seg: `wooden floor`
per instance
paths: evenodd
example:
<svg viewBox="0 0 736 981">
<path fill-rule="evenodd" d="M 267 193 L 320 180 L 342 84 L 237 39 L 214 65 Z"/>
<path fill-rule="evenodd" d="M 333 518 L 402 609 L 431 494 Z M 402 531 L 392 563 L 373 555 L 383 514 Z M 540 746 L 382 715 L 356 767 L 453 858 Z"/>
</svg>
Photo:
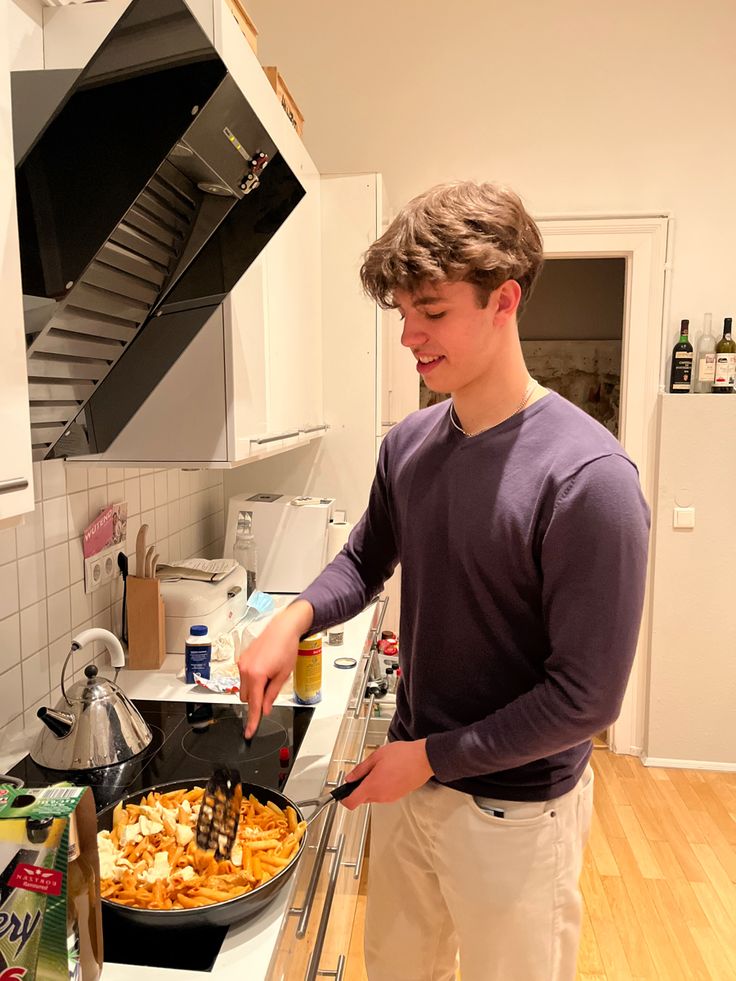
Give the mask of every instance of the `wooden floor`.
<svg viewBox="0 0 736 981">
<path fill-rule="evenodd" d="M 593 760 L 596 778 L 594 819 L 581 882 L 584 901 L 584 922 L 578 968 L 578 981 L 632 981 L 636 979 L 657 979 L 663 981 L 736 981 L 736 773 L 647 768 L 634 758 L 614 755 L 603 749 L 595 750 Z M 365 875 L 364 871 L 344 981 L 366 981 L 361 951 L 365 908 Z"/>
</svg>

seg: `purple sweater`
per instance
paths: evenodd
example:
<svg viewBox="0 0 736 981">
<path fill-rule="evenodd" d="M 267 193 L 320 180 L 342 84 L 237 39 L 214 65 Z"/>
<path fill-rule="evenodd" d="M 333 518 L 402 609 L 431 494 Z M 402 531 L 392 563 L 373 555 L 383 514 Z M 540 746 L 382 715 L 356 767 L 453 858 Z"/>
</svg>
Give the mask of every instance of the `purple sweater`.
<svg viewBox="0 0 736 981">
<path fill-rule="evenodd" d="M 428 758 L 439 782 L 467 793 L 510 800 L 547 800 L 572 789 L 589 759 L 592 736 L 617 719 L 634 655 L 643 604 L 648 544 L 649 510 L 641 492 L 636 469 L 610 432 L 560 396 L 552 392 L 523 411 L 480 435 L 467 439 L 450 424 L 448 401 L 410 415 L 384 438 L 367 510 L 343 550 L 301 596 L 314 605 L 314 631 L 353 617 L 377 595 L 399 560 L 402 567 L 401 646 L 402 677 L 389 739 L 411 740 L 426 737 Z"/>
</svg>

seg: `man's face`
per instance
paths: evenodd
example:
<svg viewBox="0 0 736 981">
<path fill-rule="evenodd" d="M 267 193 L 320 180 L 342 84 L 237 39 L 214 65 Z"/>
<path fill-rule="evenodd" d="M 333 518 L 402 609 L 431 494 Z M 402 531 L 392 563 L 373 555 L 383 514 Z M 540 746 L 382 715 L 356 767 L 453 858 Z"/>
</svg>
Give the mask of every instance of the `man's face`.
<svg viewBox="0 0 736 981">
<path fill-rule="evenodd" d="M 492 292 L 486 307 L 479 307 L 476 289 L 466 282 L 421 285 L 413 294 L 398 289 L 393 296 L 404 323 L 401 342 L 412 351 L 417 361 L 417 369 L 429 390 L 445 393 L 457 393 L 476 382 L 483 383 L 492 367 L 494 355 L 498 341 L 498 330 L 494 323 L 498 305 L 497 291 Z"/>
</svg>

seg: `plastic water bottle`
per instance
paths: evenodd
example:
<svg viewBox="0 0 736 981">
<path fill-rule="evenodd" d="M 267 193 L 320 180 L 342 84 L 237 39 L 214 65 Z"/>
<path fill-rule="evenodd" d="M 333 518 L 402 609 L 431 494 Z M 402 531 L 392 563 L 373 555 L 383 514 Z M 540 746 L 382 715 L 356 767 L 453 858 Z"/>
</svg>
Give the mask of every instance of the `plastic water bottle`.
<svg viewBox="0 0 736 981">
<path fill-rule="evenodd" d="M 239 511 L 235 541 L 233 547 L 233 559 L 239 563 L 246 571 L 246 599 L 257 589 L 257 555 L 256 544 L 252 526 L 252 511 Z"/>
<path fill-rule="evenodd" d="M 208 633 L 208 628 L 204 625 L 193 625 L 190 629 L 190 633 L 185 643 L 185 682 L 192 685 L 195 681 L 194 676 L 195 673 L 205 678 L 210 678 L 210 669 L 212 646 Z"/>
</svg>

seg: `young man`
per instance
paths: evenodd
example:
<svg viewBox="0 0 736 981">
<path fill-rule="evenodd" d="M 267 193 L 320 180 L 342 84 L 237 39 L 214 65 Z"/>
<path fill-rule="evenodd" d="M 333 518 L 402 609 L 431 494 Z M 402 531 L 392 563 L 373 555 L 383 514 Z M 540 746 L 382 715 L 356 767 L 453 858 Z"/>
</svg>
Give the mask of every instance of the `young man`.
<svg viewBox="0 0 736 981">
<path fill-rule="evenodd" d="M 249 736 L 293 667 L 299 636 L 351 618 L 375 597 L 399 560 L 402 566 L 401 631 L 402 678 L 388 742 L 347 777 L 367 777 L 346 801 L 348 808 L 373 802 L 365 960 L 369 981 L 450 981 L 459 947 L 462 981 L 573 981 L 582 916 L 578 880 L 592 813 L 591 737 L 618 716 L 634 655 L 643 602 L 650 518 L 635 468 L 613 436 L 584 413 L 530 378 L 522 356 L 516 320 L 543 264 L 540 232 L 514 193 L 497 185 L 465 183 L 438 186 L 408 204 L 366 255 L 361 275 L 365 289 L 379 304 L 398 308 L 404 321 L 402 337 L 428 387 L 453 398 L 411 415 L 389 432 L 383 443 L 367 510 L 342 552 L 289 608 L 275 619 L 241 659 L 242 692 L 250 701 Z"/>
</svg>

